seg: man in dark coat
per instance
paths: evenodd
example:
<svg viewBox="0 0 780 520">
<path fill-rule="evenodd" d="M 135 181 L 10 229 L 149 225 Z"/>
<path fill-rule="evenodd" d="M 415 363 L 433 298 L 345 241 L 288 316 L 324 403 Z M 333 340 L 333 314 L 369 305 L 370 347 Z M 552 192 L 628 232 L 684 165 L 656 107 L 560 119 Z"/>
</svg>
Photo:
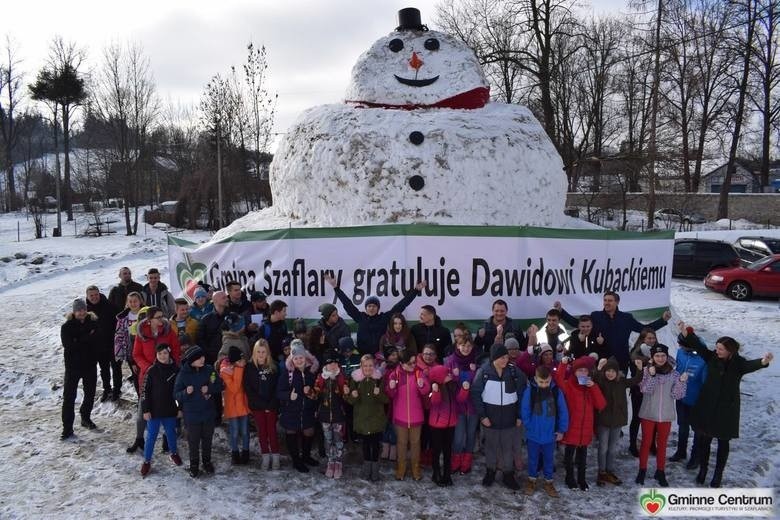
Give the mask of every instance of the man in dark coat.
<svg viewBox="0 0 780 520">
<path fill-rule="evenodd" d="M 100 401 L 105 402 L 110 398 L 114 401 L 118 400 L 121 394 L 122 378 L 121 362 L 117 362 L 114 355 L 114 336 L 116 325 L 116 314 L 119 312 L 99 290 L 98 286 L 90 285 L 86 290 L 87 310 L 97 315 L 99 330 L 97 340 L 98 346 L 97 359 L 100 369 L 100 373 L 103 389 Z"/>
<path fill-rule="evenodd" d="M 328 349 L 339 350 L 339 339 L 352 335 L 349 328 L 344 320 L 339 316 L 337 308 L 333 305 L 329 303 L 322 303 L 318 309 L 322 317 L 318 322 L 318 326 L 322 328 L 326 341 Z"/>
<path fill-rule="evenodd" d="M 426 344 L 430 344 L 434 345 L 437 355 L 437 360 L 442 364 L 444 357 L 451 354 L 452 341 L 451 334 L 448 328 L 444 327 L 434 307 L 430 305 L 425 305 L 421 307 L 420 316 L 420 322 L 411 327 L 410 331 L 415 340 L 419 352 L 422 352 Z"/>
<path fill-rule="evenodd" d="M 96 388 L 97 373 L 96 368 L 99 328 L 97 316 L 88 312 L 86 302 L 82 299 L 75 299 L 72 306 L 72 312 L 68 314 L 66 321 L 61 327 L 61 340 L 64 352 L 65 370 L 63 393 L 62 416 L 63 430 L 60 439 L 65 440 L 73 435 L 73 425 L 75 417 L 74 407 L 79 379 L 81 379 L 84 393 L 84 398 L 80 408 L 81 425 L 88 429 L 95 429 L 96 425 L 91 421 L 91 413 L 94 403 Z"/>
<path fill-rule="evenodd" d="M 143 289 L 142 285 L 132 280 L 131 271 L 128 267 L 122 267 L 119 271 L 119 283 L 110 290 L 108 297 L 109 302 L 116 308 L 118 312 L 126 307 L 126 301 L 128 293 L 135 292 L 142 293 Z"/>
<path fill-rule="evenodd" d="M 161 308 L 166 319 L 175 315 L 175 300 L 173 296 L 169 291 L 167 287 L 161 280 L 161 276 L 159 270 L 155 268 L 150 268 L 147 274 L 148 283 L 142 287 L 142 292 L 146 306 L 155 306 Z"/>
<path fill-rule="evenodd" d="M 492 306 L 492 316 L 484 323 L 483 327 L 479 329 L 474 341 L 475 345 L 481 350 L 479 351 L 486 353 L 493 344 L 504 344 L 504 340 L 508 333 L 512 333 L 519 343 L 521 350 L 525 350 L 528 344 L 528 339 L 520 326 L 507 316 L 508 308 L 507 303 L 503 300 L 499 299 L 494 302 Z"/>
<path fill-rule="evenodd" d="M 219 352 L 222 346 L 223 336 L 223 324 L 228 314 L 228 299 L 226 294 L 222 291 L 216 291 L 212 297 L 212 302 L 214 306 L 214 310 L 203 317 L 198 330 L 198 344 L 203 351 L 207 365 L 215 366 Z M 222 405 L 222 398 L 221 393 L 214 395 L 214 402 L 216 409 L 216 425 L 221 425 Z"/>
<path fill-rule="evenodd" d="M 402 313 L 427 285 L 425 280 L 421 281 L 387 312 L 380 312 L 380 300 L 375 296 L 370 296 L 365 301 L 365 312 L 360 311 L 338 285 L 335 278 L 327 276 L 326 281 L 333 287 L 338 298 L 347 313 L 357 325 L 357 347 L 360 354 L 375 354 L 379 349 L 379 344 L 382 337 L 386 332 L 390 318 L 397 313 Z"/>
<path fill-rule="evenodd" d="M 632 332 L 641 332 L 643 328 L 647 327 L 657 330 L 665 326 L 671 318 L 670 310 L 665 310 L 661 318 L 648 324 L 644 324 L 635 319 L 631 313 L 623 312 L 618 309 L 620 298 L 615 291 L 607 291 L 603 297 L 603 310 L 590 312 L 594 334 L 602 334 L 610 350 L 610 355 L 616 358 L 623 373 L 627 373 L 630 360 L 629 349 L 629 338 Z M 554 302 L 554 308 L 560 310 L 564 321 L 574 327 L 578 326 L 578 319 L 562 309 L 560 301 Z"/>
<path fill-rule="evenodd" d="M 707 349 L 694 333 L 685 328 L 684 324 L 680 324 L 681 334 L 678 340 L 701 356 L 707 363 L 707 376 L 702 386 L 698 400 L 693 407 L 690 422 L 696 434 L 697 451 L 699 458 L 699 472 L 695 480 L 700 484 L 704 484 L 708 469 L 712 439 L 718 438 L 718 449 L 716 459 L 716 465 L 710 487 L 720 487 L 723 473 L 729 454 L 729 440 L 739 437 L 740 407 L 740 385 L 742 376 L 768 366 L 773 359 L 773 353 L 767 353 L 760 359 L 747 360 L 738 354 L 740 345 L 732 338 L 725 336 L 717 339 L 715 351 Z"/>
<path fill-rule="evenodd" d="M 231 281 L 226 286 L 226 291 L 228 295 L 228 308 L 229 312 L 233 312 L 239 315 L 243 315 L 250 309 L 251 305 L 243 291 L 240 282 L 236 281 Z"/>
</svg>

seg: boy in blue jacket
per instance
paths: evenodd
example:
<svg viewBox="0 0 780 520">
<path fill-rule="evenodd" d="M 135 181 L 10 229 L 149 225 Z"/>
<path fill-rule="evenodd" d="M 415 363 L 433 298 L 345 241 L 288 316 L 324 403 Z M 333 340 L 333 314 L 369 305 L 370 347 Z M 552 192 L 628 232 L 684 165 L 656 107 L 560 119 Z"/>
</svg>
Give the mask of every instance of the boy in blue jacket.
<svg viewBox="0 0 780 520">
<path fill-rule="evenodd" d="M 569 418 L 566 402 L 562 392 L 557 388 L 552 378 L 550 369 L 545 366 L 540 366 L 536 369 L 534 377 L 529 383 L 528 391 L 523 393 L 520 406 L 520 417 L 525 427 L 528 456 L 528 469 L 529 475 L 525 488 L 525 494 L 530 495 L 535 492 L 537 480 L 540 454 L 542 458 L 545 482 L 543 486 L 544 491 L 551 497 L 559 497 L 553 482 L 553 462 L 555 443 L 563 438 L 563 434 L 567 431 Z"/>
<path fill-rule="evenodd" d="M 690 348 L 692 338 L 704 348 L 705 344 L 693 332 L 693 327 L 686 327 L 683 322 L 679 322 L 678 348 L 676 358 L 676 368 L 678 373 L 688 373 L 687 389 L 684 397 L 676 402 L 676 409 L 678 428 L 678 442 L 676 452 L 668 459 L 673 462 L 684 461 L 687 455 L 687 447 L 690 430 L 690 417 L 692 409 L 698 398 L 707 373 L 707 363 L 694 349 Z M 694 434 L 694 439 L 689 460 L 685 469 L 696 469 L 698 465 L 696 438 Z M 688 341 L 682 332 L 687 328 Z"/>
</svg>

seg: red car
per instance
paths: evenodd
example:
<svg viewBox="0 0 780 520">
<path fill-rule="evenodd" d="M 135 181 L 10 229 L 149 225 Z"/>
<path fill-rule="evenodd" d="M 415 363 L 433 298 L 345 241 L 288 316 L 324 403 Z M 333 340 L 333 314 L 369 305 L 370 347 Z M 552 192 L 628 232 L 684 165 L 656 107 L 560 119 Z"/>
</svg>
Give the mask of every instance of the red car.
<svg viewBox="0 0 780 520">
<path fill-rule="evenodd" d="M 754 295 L 761 296 L 780 296 L 780 253 L 768 256 L 749 264 L 745 267 L 719 268 L 709 272 L 704 281 L 706 287 L 712 290 L 723 293 L 735 300 L 741 301 L 748 300 Z"/>
</svg>

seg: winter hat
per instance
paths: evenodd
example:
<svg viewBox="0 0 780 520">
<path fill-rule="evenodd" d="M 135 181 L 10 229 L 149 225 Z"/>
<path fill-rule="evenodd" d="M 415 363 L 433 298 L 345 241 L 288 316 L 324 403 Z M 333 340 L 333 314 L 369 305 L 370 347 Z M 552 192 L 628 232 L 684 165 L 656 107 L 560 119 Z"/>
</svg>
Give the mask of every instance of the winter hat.
<svg viewBox="0 0 780 520">
<path fill-rule="evenodd" d="M 575 371 L 581 368 L 585 368 L 589 370 L 592 370 L 595 364 L 595 360 L 589 356 L 583 356 L 576 359 L 572 364 L 572 371 Z"/>
<path fill-rule="evenodd" d="M 323 303 L 318 307 L 318 311 L 320 312 L 323 319 L 327 320 L 336 309 L 336 306 L 330 303 Z"/>
<path fill-rule="evenodd" d="M 229 349 L 228 354 L 228 359 L 230 363 L 235 363 L 239 361 L 242 357 L 242 354 L 241 349 L 235 346 L 231 346 Z"/>
<path fill-rule="evenodd" d="M 74 313 L 78 311 L 85 310 L 87 310 L 87 305 L 84 299 L 80 298 L 78 298 L 73 301 L 72 308 L 72 310 Z"/>
<path fill-rule="evenodd" d="M 169 350 L 170 352 L 170 346 L 166 343 L 161 343 L 156 345 L 156 352 L 159 352 L 163 350 Z"/>
<path fill-rule="evenodd" d="M 262 292 L 257 291 L 253 291 L 251 294 L 250 299 L 251 302 L 260 301 L 265 301 L 266 299 L 266 295 Z"/>
<path fill-rule="evenodd" d="M 355 349 L 355 345 L 354 341 L 351 336 L 346 336 L 339 339 L 338 344 L 339 350 L 342 352 L 350 352 Z"/>
<path fill-rule="evenodd" d="M 604 373 L 608 370 L 614 370 L 615 372 L 619 372 L 619 365 L 617 361 L 614 357 L 610 357 L 607 361 L 603 368 Z"/>
<path fill-rule="evenodd" d="M 543 355 L 546 352 L 553 352 L 553 348 L 548 344 L 547 343 L 543 343 L 541 344 L 540 345 L 539 356 Z"/>
<path fill-rule="evenodd" d="M 302 334 L 307 332 L 307 328 L 305 320 L 303 318 L 299 318 L 295 321 L 294 330 L 294 334 Z"/>
<path fill-rule="evenodd" d="M 447 375 L 449 371 L 444 365 L 436 365 L 430 369 L 429 374 L 430 381 L 433 383 L 444 384 Z"/>
<path fill-rule="evenodd" d="M 520 346 L 518 340 L 513 337 L 506 339 L 504 344 L 507 350 L 511 349 L 515 350 L 519 350 Z"/>
<path fill-rule="evenodd" d="M 386 345 L 383 350 L 383 354 L 385 359 L 389 358 L 393 353 L 397 353 L 398 352 L 398 348 L 394 345 Z"/>
<path fill-rule="evenodd" d="M 502 344 L 493 344 L 490 349 L 490 358 L 491 362 L 496 360 L 501 357 L 508 355 L 507 348 Z"/>
<path fill-rule="evenodd" d="M 303 343 L 300 339 L 294 339 L 290 344 L 291 349 L 290 356 L 294 357 L 297 356 L 306 356 L 307 352 Z"/>
<path fill-rule="evenodd" d="M 244 327 L 244 321 L 242 316 L 234 312 L 230 312 L 224 319 L 222 325 L 223 330 L 228 330 L 236 333 L 241 331 Z"/>
<path fill-rule="evenodd" d="M 651 357 L 657 353 L 662 353 L 668 355 L 668 348 L 667 346 L 660 343 L 656 343 L 652 348 L 651 346 L 650 353 Z"/>
<path fill-rule="evenodd" d="M 197 345 L 194 345 L 187 350 L 182 359 L 182 365 L 191 365 L 195 361 L 202 357 L 205 357 L 205 353 L 201 347 Z"/>
<path fill-rule="evenodd" d="M 333 349 L 328 349 L 330 350 L 326 351 L 323 357 L 323 366 L 331 363 L 340 363 L 341 359 L 340 355 L 337 351 Z"/>
<path fill-rule="evenodd" d="M 195 299 L 202 298 L 207 298 L 208 296 L 208 292 L 202 287 L 198 287 L 194 293 L 194 297 Z"/>
<path fill-rule="evenodd" d="M 378 297 L 376 296 L 369 296 L 365 301 L 365 306 L 372 304 L 376 305 L 379 309 L 380 307 L 380 301 Z"/>
</svg>

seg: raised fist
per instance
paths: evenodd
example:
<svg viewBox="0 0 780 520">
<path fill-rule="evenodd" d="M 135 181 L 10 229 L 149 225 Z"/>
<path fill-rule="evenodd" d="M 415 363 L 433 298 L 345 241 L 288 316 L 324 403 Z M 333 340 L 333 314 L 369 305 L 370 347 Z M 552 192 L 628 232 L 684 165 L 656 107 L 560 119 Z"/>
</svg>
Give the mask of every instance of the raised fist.
<svg viewBox="0 0 780 520">
<path fill-rule="evenodd" d="M 353 390 L 351 393 L 351 395 L 353 398 L 357 398 L 358 396 L 358 392 L 357 390 Z"/>
<path fill-rule="evenodd" d="M 424 380 L 422 378 L 418 378 L 417 380 L 417 384 L 419 388 L 423 388 L 424 384 Z"/>
<path fill-rule="evenodd" d="M 470 383 L 468 381 L 464 381 L 462 384 L 462 386 L 465 390 L 469 390 L 470 388 Z"/>
<path fill-rule="evenodd" d="M 188 394 L 192 394 L 194 391 L 194 387 L 191 385 L 186 387 L 186 393 Z"/>
<path fill-rule="evenodd" d="M 559 312 L 562 308 L 561 302 L 559 301 L 555 301 L 553 304 L 553 308 L 559 310 Z"/>
<path fill-rule="evenodd" d="M 374 395 L 379 395 L 380 393 L 380 388 L 377 386 L 375 386 L 373 390 Z M 356 391 L 355 393 L 357 393 Z"/>
<path fill-rule="evenodd" d="M 643 366 L 643 363 L 641 359 L 637 359 L 633 361 L 638 370 L 642 370 Z"/>
<path fill-rule="evenodd" d="M 650 376 L 654 376 L 656 375 L 656 371 L 655 366 L 651 366 L 648 368 L 648 372 Z"/>
<path fill-rule="evenodd" d="M 767 352 L 763 357 L 761 361 L 763 365 L 767 366 L 768 365 L 772 362 L 773 358 L 774 357 L 772 352 Z"/>
<path fill-rule="evenodd" d="M 688 380 L 689 376 L 688 372 L 686 371 L 681 374 L 679 379 L 680 379 L 681 382 L 684 382 Z"/>
<path fill-rule="evenodd" d="M 394 379 L 391 379 L 389 383 L 389 385 L 390 389 L 394 389 L 397 387 L 398 381 Z"/>
<path fill-rule="evenodd" d="M 431 386 L 431 390 L 434 392 L 438 392 L 439 391 L 439 387 L 437 383 L 433 383 Z M 421 380 L 418 380 L 418 384 L 419 386 L 419 381 Z"/>
<path fill-rule="evenodd" d="M 470 371 L 475 372 L 477 368 L 475 363 L 470 363 L 469 367 Z"/>
<path fill-rule="evenodd" d="M 298 395 L 293 388 L 290 394 L 290 400 L 293 401 L 297 400 L 298 396 Z"/>
<path fill-rule="evenodd" d="M 603 358 L 599 360 L 597 367 L 598 370 L 602 370 L 605 365 L 606 365 L 607 361 L 607 359 L 605 358 Z"/>
<path fill-rule="evenodd" d="M 452 374 L 453 376 L 458 377 L 459 375 L 459 370 L 456 366 L 454 369 L 453 367 Z"/>
</svg>

